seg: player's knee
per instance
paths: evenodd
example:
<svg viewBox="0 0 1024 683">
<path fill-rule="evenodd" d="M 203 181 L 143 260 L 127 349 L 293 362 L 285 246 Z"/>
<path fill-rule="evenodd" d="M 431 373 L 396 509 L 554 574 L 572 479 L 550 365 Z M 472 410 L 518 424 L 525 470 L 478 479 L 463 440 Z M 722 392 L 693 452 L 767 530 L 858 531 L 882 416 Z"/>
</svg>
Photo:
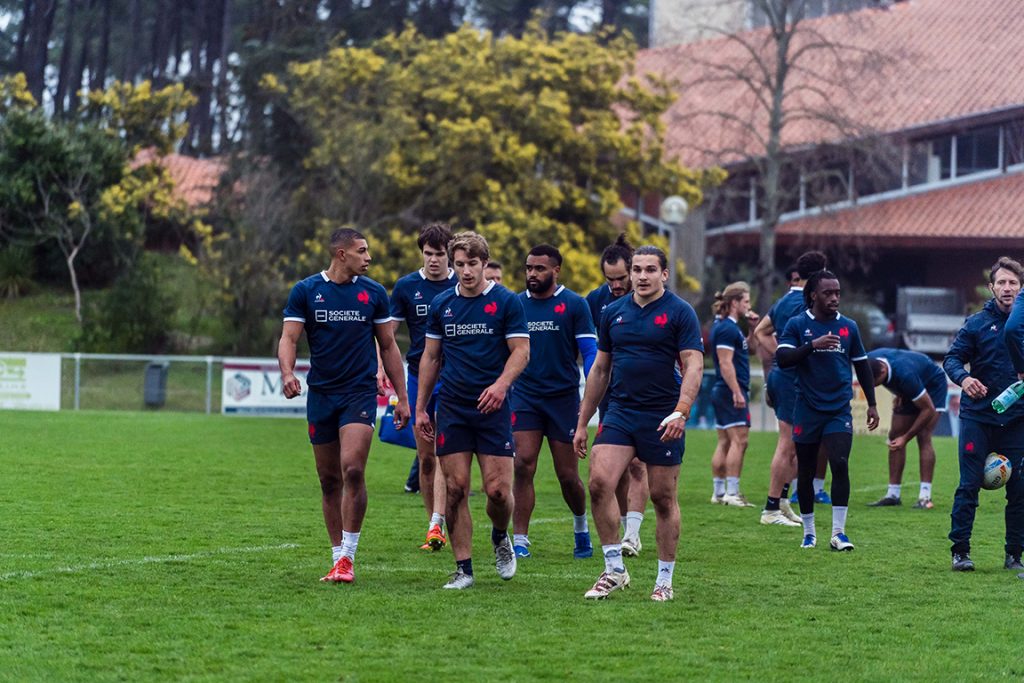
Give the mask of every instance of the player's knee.
<svg viewBox="0 0 1024 683">
<path fill-rule="evenodd" d="M 322 494 L 325 497 L 329 497 L 335 495 L 341 491 L 341 479 L 335 475 L 325 475 L 321 474 L 319 478 Z"/>
<path fill-rule="evenodd" d="M 511 488 L 509 482 L 497 480 L 493 480 L 485 483 L 484 491 L 490 502 L 497 504 L 504 504 L 511 500 Z"/>
<path fill-rule="evenodd" d="M 433 475 L 437 467 L 436 457 L 432 454 L 429 454 L 425 457 L 419 458 L 420 471 L 424 475 L 429 476 Z"/>
<path fill-rule="evenodd" d="M 351 465 L 343 467 L 343 481 L 346 486 L 358 487 L 362 485 L 364 481 L 365 474 L 364 467 L 357 465 Z"/>
<path fill-rule="evenodd" d="M 745 433 L 741 434 L 737 434 L 734 438 L 734 441 L 736 445 L 743 449 L 747 448 L 749 441 L 749 435 Z"/>
<path fill-rule="evenodd" d="M 536 463 L 522 460 L 517 457 L 514 464 L 514 475 L 516 479 L 527 479 L 532 480 L 536 470 Z"/>
</svg>

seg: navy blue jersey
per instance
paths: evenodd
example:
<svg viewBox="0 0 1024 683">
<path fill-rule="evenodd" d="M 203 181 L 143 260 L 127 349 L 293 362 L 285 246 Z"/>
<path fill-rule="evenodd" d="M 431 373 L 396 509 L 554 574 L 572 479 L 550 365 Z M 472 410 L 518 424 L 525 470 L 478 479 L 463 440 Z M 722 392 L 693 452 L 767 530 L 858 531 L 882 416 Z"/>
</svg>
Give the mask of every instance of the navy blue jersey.
<svg viewBox="0 0 1024 683">
<path fill-rule="evenodd" d="M 635 410 L 671 413 L 678 402 L 681 379 L 676 367 L 680 351 L 687 350 L 703 351 L 700 326 L 693 308 L 673 293 L 666 291 L 662 297 L 640 308 L 631 295 L 622 297 L 609 305 L 602 316 L 598 345 L 599 350 L 612 354 L 611 404 Z"/>
<path fill-rule="evenodd" d="M 530 339 L 523 305 L 515 294 L 501 285 L 490 282 L 479 296 L 463 297 L 459 284 L 440 294 L 431 302 L 426 333 L 427 338 L 440 340 L 442 345 L 441 398 L 466 403 L 476 403 L 480 394 L 500 377 L 510 353 L 506 339 L 519 337 Z"/>
<path fill-rule="evenodd" d="M 1024 289 L 1016 297 L 1005 325 L 1005 345 L 1017 373 L 1024 373 Z"/>
<path fill-rule="evenodd" d="M 391 297 L 391 318 L 396 321 L 405 321 L 409 329 L 410 343 L 406 358 L 409 375 L 418 375 L 418 364 L 424 349 L 429 306 L 437 295 L 453 287 L 458 280 L 451 269 L 445 279 L 436 281 L 429 280 L 422 269 L 399 279 L 394 286 Z"/>
<path fill-rule="evenodd" d="M 1018 379 L 1005 343 L 1004 334 L 1008 315 L 1000 311 L 993 298 L 987 302 L 981 311 L 967 318 L 943 361 L 943 368 L 951 380 L 959 386 L 969 375 L 984 383 L 988 394 L 980 399 L 972 399 L 965 391 L 961 397 L 960 417 L 992 424 L 1005 425 L 1024 416 L 1024 401 L 1018 401 L 1003 414 L 998 414 L 991 408 L 991 401 L 1008 386 Z M 970 372 L 963 366 L 970 364 Z"/>
<path fill-rule="evenodd" d="M 881 348 L 868 353 L 869 358 L 881 360 L 886 363 L 889 369 L 888 378 L 884 384 L 887 389 L 899 396 L 906 402 L 913 402 L 928 392 L 928 387 L 940 384 L 945 385 L 946 377 L 942 369 L 925 354 L 913 351 L 887 348 Z M 936 406 L 938 410 L 945 406 Z"/>
<path fill-rule="evenodd" d="M 790 320 L 805 311 L 806 307 L 803 296 L 803 289 L 799 287 L 791 287 L 791 289 L 774 303 L 767 314 L 771 321 L 777 338 L 781 338 L 781 334 Z M 771 372 L 779 372 L 795 384 L 797 375 L 795 368 L 780 368 L 776 363 L 772 368 Z"/>
<path fill-rule="evenodd" d="M 739 327 L 737 321 L 730 317 L 716 318 L 712 325 L 709 336 L 709 343 L 712 348 L 714 365 L 716 372 L 715 386 L 728 387 L 722 375 L 717 349 L 721 348 L 733 351 L 732 362 L 740 388 L 745 392 L 749 391 L 750 375 L 747 339 Z"/>
<path fill-rule="evenodd" d="M 307 378 L 308 386 L 325 393 L 376 392 L 377 355 L 373 332 L 374 324 L 390 323 L 388 295 L 383 286 L 364 276 L 355 276 L 350 282 L 339 284 L 330 281 L 326 270 L 298 282 L 293 288 L 284 311 L 284 321 L 303 322 L 310 349 L 311 368 Z"/>
<path fill-rule="evenodd" d="M 808 309 L 800 315 L 789 320 L 779 340 L 779 348 L 797 348 L 823 335 L 834 334 L 840 338 L 840 347 L 833 349 L 817 349 L 797 364 L 797 395 L 804 403 L 820 412 L 831 412 L 848 408 L 852 397 L 852 362 L 867 359 L 858 328 L 854 321 L 838 313 L 830 319 L 816 319 Z"/>
<path fill-rule="evenodd" d="M 590 310 L 592 319 L 596 327 L 600 329 L 601 316 L 604 310 L 617 299 L 613 296 L 609 285 L 606 283 L 591 291 L 586 297 L 586 302 Z"/>
<path fill-rule="evenodd" d="M 530 362 L 516 382 L 516 389 L 538 396 L 578 393 L 580 377 L 576 359 L 579 352 L 577 339 L 586 338 L 596 339 L 596 333 L 588 306 L 582 297 L 560 285 L 551 297 L 544 299 L 534 298 L 529 291 L 517 295 L 524 308 L 530 336 Z"/>
</svg>

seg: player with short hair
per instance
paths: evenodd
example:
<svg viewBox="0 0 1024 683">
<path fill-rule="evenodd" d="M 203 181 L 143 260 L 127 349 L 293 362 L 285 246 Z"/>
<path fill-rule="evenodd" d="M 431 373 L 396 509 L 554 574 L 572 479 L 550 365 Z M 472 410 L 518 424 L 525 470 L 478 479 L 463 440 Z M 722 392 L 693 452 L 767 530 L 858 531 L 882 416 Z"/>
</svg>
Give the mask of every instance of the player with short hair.
<svg viewBox="0 0 1024 683">
<path fill-rule="evenodd" d="M 323 517 L 332 546 L 333 567 L 322 581 L 350 583 L 354 581 L 354 561 L 367 504 L 365 469 L 373 435 L 377 406 L 377 347 L 388 379 L 393 383 L 399 401 L 394 410 L 395 427 L 402 429 L 409 419 L 409 408 L 400 353 L 394 338 L 387 293 L 381 285 L 365 276 L 372 258 L 365 237 L 353 229 L 341 229 L 333 232 L 329 240 L 330 267 L 295 284 L 284 310 L 284 323 L 278 350 L 284 396 L 290 399 L 301 394 L 301 384 L 294 374 L 298 341 L 304 331 L 310 347 L 311 368 L 307 378 L 308 391 L 307 404 L 308 430 L 322 492 Z"/>
<path fill-rule="evenodd" d="M 1018 401 L 1002 414 L 996 413 L 990 402 L 1019 377 L 1012 359 L 1018 337 L 1017 324 L 1008 325 L 1014 301 L 1020 291 L 1024 269 L 1018 261 L 1002 256 L 991 268 L 988 287 L 993 296 L 980 311 L 967 318 L 943 361 L 943 368 L 950 379 L 962 388 L 960 412 L 959 455 L 960 481 L 954 497 L 950 534 L 953 571 L 974 571 L 970 543 L 986 457 L 993 452 L 1002 454 L 1011 460 L 1012 474 L 1005 487 L 1006 495 L 1004 565 L 1005 569 L 1024 569 L 1020 558 L 1024 545 L 1024 481 L 1020 475 L 1024 464 L 1024 401 Z M 1012 332 L 1008 338 L 1003 338 L 1009 325 Z"/>
<path fill-rule="evenodd" d="M 498 261 L 492 260 L 488 261 L 484 269 L 484 275 L 485 279 L 501 285 L 503 277 L 503 265 Z"/>
<path fill-rule="evenodd" d="M 887 442 L 889 453 L 889 485 L 884 497 L 868 505 L 872 507 L 901 506 L 901 484 L 906 458 L 906 446 L 912 439 L 917 439 L 920 463 L 920 487 L 915 509 L 932 509 L 932 483 L 936 459 L 932 436 L 940 416 L 946 409 L 947 379 L 942 369 L 925 354 L 913 351 L 887 348 L 879 348 L 868 353 L 875 385 L 884 385 L 894 396 L 893 412 Z"/>
<path fill-rule="evenodd" d="M 578 461 L 572 447 L 580 404 L 578 354 L 583 360 L 585 374 L 589 374 L 596 352 L 596 333 L 589 309 L 583 298 L 558 283 L 563 257 L 557 248 L 543 243 L 532 248 L 527 256 L 525 269 L 527 291 L 519 294 L 530 332 L 530 363 L 517 380 L 511 396 L 513 433 L 516 445 L 515 472 L 513 490 L 515 505 L 513 514 L 514 550 L 518 557 L 530 557 L 529 523 L 535 504 L 534 478 L 540 449 L 546 435 L 563 498 L 574 516 L 574 558 L 587 558 L 593 555 L 586 512 L 586 493 L 578 472 Z"/>
<path fill-rule="evenodd" d="M 678 474 L 684 450 L 685 425 L 703 375 L 703 347 L 698 319 L 691 306 L 664 287 L 668 277 L 667 257 L 661 249 L 647 244 L 634 251 L 630 272 L 634 292 L 610 305 L 602 316 L 598 353 L 587 382 L 573 445 L 579 457 L 586 458 L 588 441 L 587 426 L 612 378 L 611 401 L 594 441 L 589 483 L 593 514 L 602 545 L 605 570 L 584 597 L 598 600 L 628 585 L 631 580 L 623 562 L 615 495 L 617 485 L 634 456 L 646 462 L 651 499 L 655 506 L 658 573 L 651 599 L 662 602 L 673 598 L 672 580 L 679 537 Z M 682 376 L 675 370 L 678 363 Z"/>
<path fill-rule="evenodd" d="M 411 411 L 415 415 L 418 390 L 418 366 L 425 344 L 425 335 L 430 304 L 436 296 L 454 287 L 457 281 L 454 271 L 449 266 L 447 247 L 452 238 L 451 228 L 446 224 L 437 222 L 422 226 L 417 242 L 423 261 L 423 267 L 398 279 L 392 292 L 391 303 L 391 314 L 396 333 L 403 320 L 408 326 L 410 343 L 406 358 L 408 369 L 408 393 Z M 429 520 L 426 540 L 421 549 L 439 551 L 447 543 L 444 534 L 445 490 L 444 477 L 437 464 L 433 443 L 424 440 L 418 430 L 414 430 L 417 450 L 414 466 L 417 486 L 421 493 Z M 426 412 L 431 417 L 434 413 L 434 403 L 437 393 L 436 388 Z"/>
<path fill-rule="evenodd" d="M 877 428 L 879 421 L 870 366 L 855 321 L 839 314 L 840 284 L 835 274 L 827 270 L 819 270 L 808 278 L 803 294 L 807 311 L 788 322 L 779 340 L 776 358 L 780 368 L 795 367 L 797 371 L 797 389 L 792 432 L 798 460 L 798 493 L 804 532 L 801 548 L 814 548 L 816 544 L 813 479 L 817 465 L 819 449 L 824 448 L 832 471 L 832 498 L 833 504 L 831 548 L 837 551 L 852 551 L 854 547 L 845 532 L 850 490 L 848 463 L 853 434 L 850 402 L 853 398 L 851 364 L 867 400 L 867 424 L 869 431 Z"/>
<path fill-rule="evenodd" d="M 715 381 L 711 393 L 718 439 L 711 463 L 714 490 L 711 502 L 740 507 L 753 507 L 740 492 L 740 478 L 748 442 L 750 425 L 749 396 L 750 373 L 749 364 L 749 340 L 739 327 L 739 318 L 746 318 L 752 329 L 760 317 L 750 309 L 750 286 L 745 282 L 739 281 L 727 285 L 723 291 L 715 293 L 712 309 L 715 316 L 709 335 L 709 344 L 714 350 Z"/>
<path fill-rule="evenodd" d="M 766 525 L 801 526 L 801 518 L 792 510 L 789 497 L 790 481 L 795 478 L 797 472 L 795 447 L 792 436 L 792 414 L 796 396 L 796 373 L 794 369 L 773 366 L 765 379 L 765 387 L 769 404 L 773 407 L 779 426 L 777 445 L 771 462 L 769 489 L 765 507 L 760 517 L 760 523 Z M 803 293 L 806 281 L 813 273 L 826 268 L 826 256 L 820 252 L 810 250 L 799 257 L 796 264 L 797 281 L 790 281 L 791 286 L 788 292 L 774 303 L 767 314 L 761 318 L 754 331 L 758 347 L 761 351 L 774 357 L 778 342 L 777 338 L 790 320 L 804 312 L 805 305 Z"/>
<path fill-rule="evenodd" d="M 649 496 L 646 467 L 640 459 L 634 457 L 616 490 L 623 532 L 622 549 L 625 556 L 637 556 L 642 549 L 640 530 Z M 600 330 L 600 320 L 604 310 L 613 302 L 631 292 L 630 269 L 633 250 L 626 238 L 626 233 L 620 233 L 615 242 L 604 249 L 601 256 L 600 263 L 605 283 L 588 294 L 586 298 L 596 327 Z M 598 408 L 599 421 L 607 411 L 610 396 L 607 392 Z"/>
<path fill-rule="evenodd" d="M 449 245 L 449 257 L 460 282 L 453 288 L 437 296 L 431 304 L 424 352 L 419 363 L 419 392 L 417 400 L 416 428 L 424 439 L 434 443 L 447 486 L 447 524 L 457 568 L 444 588 L 460 590 L 474 585 L 472 558 L 472 523 L 468 503 L 472 457 L 476 453 L 488 501 L 487 511 L 492 523 L 491 540 L 495 550 L 496 568 L 501 579 L 510 580 L 516 572 L 516 560 L 508 530 L 513 504 L 512 492 L 514 445 L 508 392 L 530 360 L 530 337 L 523 306 L 515 294 L 484 277 L 484 265 L 488 262 L 489 250 L 485 239 L 472 231 L 456 234 Z M 437 398 L 436 426 L 425 409 L 438 377 L 442 385 Z"/>
</svg>

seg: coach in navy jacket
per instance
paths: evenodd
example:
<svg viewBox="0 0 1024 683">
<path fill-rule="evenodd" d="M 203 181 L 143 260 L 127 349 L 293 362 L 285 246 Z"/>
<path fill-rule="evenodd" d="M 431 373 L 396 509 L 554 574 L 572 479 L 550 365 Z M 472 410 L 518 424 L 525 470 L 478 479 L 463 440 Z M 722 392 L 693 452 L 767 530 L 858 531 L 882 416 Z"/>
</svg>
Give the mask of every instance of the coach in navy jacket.
<svg viewBox="0 0 1024 683">
<path fill-rule="evenodd" d="M 1024 458 L 1024 400 L 1000 415 L 991 408 L 991 400 L 1018 378 L 1007 349 L 1004 334 L 1010 312 L 1021 285 L 1022 267 L 1015 261 L 1004 256 L 992 267 L 989 286 L 994 296 L 979 312 L 967 318 L 944 359 L 943 368 L 951 380 L 962 387 L 959 444 L 960 481 L 954 500 L 949 538 L 952 542 L 953 570 L 968 571 L 975 569 L 970 557 L 970 539 L 987 455 L 993 452 L 1002 453 L 1011 460 L 1013 471 L 1006 488 L 1006 507 L 1005 568 L 1022 570 L 1021 552 L 1024 547 L 1024 483 L 1020 472 Z M 969 363 L 970 373 L 965 367 Z"/>
</svg>

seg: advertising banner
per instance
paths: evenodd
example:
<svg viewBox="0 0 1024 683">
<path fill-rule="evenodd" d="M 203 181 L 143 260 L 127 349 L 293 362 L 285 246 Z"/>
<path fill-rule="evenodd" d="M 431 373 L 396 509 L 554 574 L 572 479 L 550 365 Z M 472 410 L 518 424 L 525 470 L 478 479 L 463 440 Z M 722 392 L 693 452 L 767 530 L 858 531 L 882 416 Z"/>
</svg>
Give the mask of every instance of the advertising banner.
<svg viewBox="0 0 1024 683">
<path fill-rule="evenodd" d="M 281 375 L 277 359 L 243 358 L 225 358 L 223 363 L 222 380 L 222 414 L 230 415 L 292 417 L 306 417 L 306 376 L 311 368 L 308 361 L 296 362 L 295 373 L 302 385 L 302 394 L 292 399 L 286 399 L 283 394 Z"/>
<path fill-rule="evenodd" d="M 41 410 L 55 411 L 60 410 L 61 388 L 61 354 L 23 353 L 0 353 L 0 409 Z"/>
</svg>

